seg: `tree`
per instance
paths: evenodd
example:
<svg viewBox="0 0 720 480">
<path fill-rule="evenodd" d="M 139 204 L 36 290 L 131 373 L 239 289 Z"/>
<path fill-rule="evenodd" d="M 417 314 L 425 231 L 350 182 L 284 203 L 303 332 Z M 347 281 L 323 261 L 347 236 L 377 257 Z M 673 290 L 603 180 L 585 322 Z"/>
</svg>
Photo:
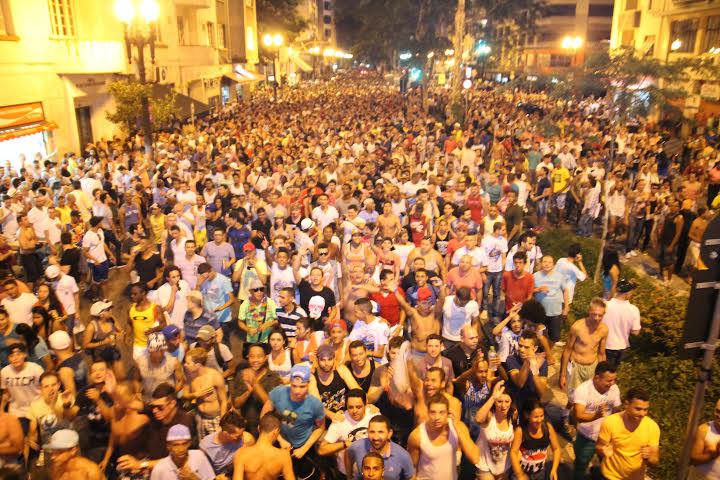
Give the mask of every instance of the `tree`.
<svg viewBox="0 0 720 480">
<path fill-rule="evenodd" d="M 260 33 L 279 32 L 285 35 L 287 41 L 290 41 L 308 26 L 308 21 L 300 16 L 298 12 L 298 8 L 300 4 L 300 0 L 257 0 L 256 5 L 258 29 Z"/>
<path fill-rule="evenodd" d="M 153 84 L 145 84 L 132 80 L 121 80 L 110 83 L 109 91 L 115 100 L 116 108 L 114 112 L 106 111 L 106 119 L 118 125 L 127 133 L 135 129 L 139 123 L 142 110 L 142 96 L 149 98 L 151 119 L 156 126 L 166 125 L 178 111 L 175 101 L 177 95 L 173 92 L 159 98 L 154 98 L 152 94 Z"/>
</svg>

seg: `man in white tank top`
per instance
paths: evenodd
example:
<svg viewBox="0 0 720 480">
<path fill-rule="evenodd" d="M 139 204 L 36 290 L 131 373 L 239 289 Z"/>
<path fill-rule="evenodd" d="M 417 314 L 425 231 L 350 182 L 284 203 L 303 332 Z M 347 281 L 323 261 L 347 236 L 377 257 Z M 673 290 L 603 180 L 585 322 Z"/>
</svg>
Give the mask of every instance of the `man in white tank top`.
<svg viewBox="0 0 720 480">
<path fill-rule="evenodd" d="M 446 397 L 441 394 L 435 394 L 428 401 L 428 420 L 418 425 L 409 436 L 408 443 L 408 450 L 416 469 L 416 480 L 456 480 L 458 476 L 457 466 L 460 460 L 460 448 L 474 465 L 479 459 L 479 449 L 470 437 L 467 427 L 463 423 L 456 420 L 450 421 L 449 412 L 449 403 Z"/>
<path fill-rule="evenodd" d="M 720 479 L 720 399 L 716 403 L 714 411 L 714 421 L 708 422 L 699 426 L 695 436 L 690 456 L 691 464 L 695 466 L 695 470 L 699 478 L 706 479 Z"/>
</svg>

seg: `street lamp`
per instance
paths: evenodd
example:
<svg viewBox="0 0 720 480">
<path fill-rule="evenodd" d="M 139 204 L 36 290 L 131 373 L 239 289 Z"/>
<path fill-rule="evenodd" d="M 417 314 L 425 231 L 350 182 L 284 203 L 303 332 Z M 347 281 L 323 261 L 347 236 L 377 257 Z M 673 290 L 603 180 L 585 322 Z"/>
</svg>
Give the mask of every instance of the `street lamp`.
<svg viewBox="0 0 720 480">
<path fill-rule="evenodd" d="M 675 39 L 675 40 L 671 42 L 670 47 L 667 51 L 666 56 L 665 63 L 668 63 L 670 54 L 672 52 L 678 51 L 681 48 L 683 44 L 681 40 L 679 39 Z"/>
<path fill-rule="evenodd" d="M 143 85 L 147 84 L 144 54 L 145 45 L 149 46 L 151 61 L 154 65 L 155 59 L 156 23 L 159 16 L 159 5 L 156 0 L 140 0 L 138 10 L 132 0 L 116 0 L 114 7 L 115 16 L 124 24 L 124 38 L 128 62 L 132 64 L 132 47 L 135 46 L 137 50 L 137 58 L 139 82 Z M 148 96 L 144 94 L 141 97 L 141 123 L 144 139 L 145 152 L 152 157 L 152 128 L 150 120 L 150 109 Z"/>
<path fill-rule="evenodd" d="M 572 64 L 576 63 L 576 54 L 578 50 L 583 44 L 583 39 L 578 36 L 565 36 L 562 41 L 561 45 L 564 50 L 568 50 L 572 52 Z"/>
<path fill-rule="evenodd" d="M 268 33 L 263 36 L 263 42 L 266 47 L 274 52 L 273 61 L 273 75 L 274 79 L 273 83 L 274 93 L 274 100 L 276 103 L 278 99 L 277 92 L 279 81 L 279 77 L 277 74 L 276 63 L 279 64 L 279 50 L 285 40 L 282 35 L 278 33 L 273 35 Z"/>
</svg>

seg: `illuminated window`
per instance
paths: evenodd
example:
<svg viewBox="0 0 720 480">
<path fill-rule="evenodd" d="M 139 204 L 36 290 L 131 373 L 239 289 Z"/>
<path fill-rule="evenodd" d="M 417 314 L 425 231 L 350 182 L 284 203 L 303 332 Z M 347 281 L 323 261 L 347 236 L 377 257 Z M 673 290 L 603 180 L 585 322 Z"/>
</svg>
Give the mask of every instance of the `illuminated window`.
<svg viewBox="0 0 720 480">
<path fill-rule="evenodd" d="M 708 17 L 703 48 L 703 52 L 709 52 L 711 49 L 716 48 L 714 49 L 720 48 L 720 15 L 716 16 L 712 16 Z"/>
<path fill-rule="evenodd" d="M 48 0 L 48 4 L 51 23 L 52 36 L 57 37 L 76 37 L 76 29 L 73 0 Z"/>
<path fill-rule="evenodd" d="M 688 53 L 694 52 L 698 28 L 698 19 L 690 19 L 686 20 L 675 21 L 671 22 L 671 35 L 667 43 L 672 44 L 675 40 L 680 40 L 680 47 L 673 51 Z"/>
</svg>

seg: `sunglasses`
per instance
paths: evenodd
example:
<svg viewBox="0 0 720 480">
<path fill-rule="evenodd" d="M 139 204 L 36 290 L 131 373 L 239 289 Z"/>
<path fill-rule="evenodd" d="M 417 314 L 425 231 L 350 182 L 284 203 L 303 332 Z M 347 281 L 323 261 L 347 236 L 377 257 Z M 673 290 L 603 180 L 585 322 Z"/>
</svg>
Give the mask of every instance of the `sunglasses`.
<svg viewBox="0 0 720 480">
<path fill-rule="evenodd" d="M 264 287 L 262 288 L 249 289 L 251 290 L 249 291 L 256 292 L 260 292 L 264 291 Z"/>
<path fill-rule="evenodd" d="M 318 255 L 322 256 L 330 254 L 329 253 L 328 251 L 324 251 L 322 252 L 318 252 Z"/>
</svg>

